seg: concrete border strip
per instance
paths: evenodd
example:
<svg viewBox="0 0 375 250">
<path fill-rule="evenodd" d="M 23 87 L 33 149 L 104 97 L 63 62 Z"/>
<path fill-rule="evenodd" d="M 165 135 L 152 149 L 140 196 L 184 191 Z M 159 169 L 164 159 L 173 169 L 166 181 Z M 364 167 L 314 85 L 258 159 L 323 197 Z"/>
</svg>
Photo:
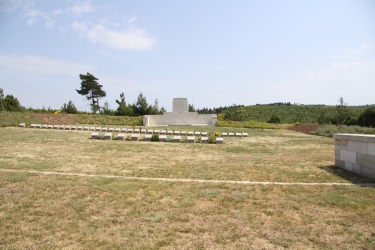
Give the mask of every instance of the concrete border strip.
<svg viewBox="0 0 375 250">
<path fill-rule="evenodd" d="M 375 183 L 341 183 L 337 182 L 329 183 L 315 183 L 295 182 L 291 183 L 285 182 L 266 182 L 254 181 L 256 182 L 248 181 L 242 181 L 220 180 L 214 180 L 192 179 L 183 179 L 161 178 L 137 177 L 106 175 L 85 174 L 75 173 L 70 173 L 58 172 L 46 171 L 24 170 L 0 169 L 0 172 L 21 173 L 30 173 L 35 174 L 54 175 L 69 176 L 86 177 L 96 177 L 113 178 L 117 178 L 131 180 L 161 181 L 170 182 L 195 182 L 200 183 L 231 184 L 254 185 L 269 185 L 292 186 L 352 186 L 375 187 Z"/>
</svg>

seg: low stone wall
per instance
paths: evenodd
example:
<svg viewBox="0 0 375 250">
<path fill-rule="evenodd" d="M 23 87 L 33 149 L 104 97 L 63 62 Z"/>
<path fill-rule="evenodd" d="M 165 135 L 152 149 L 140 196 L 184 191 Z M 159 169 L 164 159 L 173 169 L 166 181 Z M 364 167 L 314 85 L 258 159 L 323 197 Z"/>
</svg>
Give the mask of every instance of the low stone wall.
<svg viewBox="0 0 375 250">
<path fill-rule="evenodd" d="M 333 136 L 335 140 L 335 165 L 339 167 L 358 174 L 362 176 L 370 178 L 375 180 L 375 135 L 344 134 L 336 134 Z"/>
</svg>

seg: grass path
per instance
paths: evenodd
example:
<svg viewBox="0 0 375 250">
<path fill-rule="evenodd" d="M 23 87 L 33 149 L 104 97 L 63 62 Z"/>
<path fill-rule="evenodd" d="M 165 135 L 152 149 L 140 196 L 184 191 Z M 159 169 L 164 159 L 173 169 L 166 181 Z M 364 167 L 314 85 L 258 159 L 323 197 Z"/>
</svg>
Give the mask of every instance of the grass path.
<svg viewBox="0 0 375 250">
<path fill-rule="evenodd" d="M 86 177 L 94 177 L 113 178 L 117 178 L 133 180 L 161 181 L 170 182 L 187 182 L 210 183 L 218 183 L 233 184 L 256 185 L 270 185 L 293 186 L 319 186 L 317 185 L 324 186 L 352 186 L 354 185 L 366 187 L 375 187 L 375 183 L 340 183 L 336 182 L 324 183 L 316 183 L 294 182 L 265 182 L 239 181 L 217 180 L 212 180 L 190 179 L 183 179 L 161 178 L 135 177 L 109 175 L 79 174 L 81 173 L 69 173 L 45 171 L 23 170 L 4 169 L 0 169 L 1 172 L 8 172 L 40 174 L 49 175 L 75 176 Z"/>
</svg>

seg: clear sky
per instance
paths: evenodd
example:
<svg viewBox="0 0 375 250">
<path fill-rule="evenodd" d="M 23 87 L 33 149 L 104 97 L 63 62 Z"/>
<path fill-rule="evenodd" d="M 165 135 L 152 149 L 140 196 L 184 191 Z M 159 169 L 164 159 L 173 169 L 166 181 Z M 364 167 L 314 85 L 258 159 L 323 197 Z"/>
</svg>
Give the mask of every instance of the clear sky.
<svg viewBox="0 0 375 250">
<path fill-rule="evenodd" d="M 342 0 L 286 1 L 266 0 L 257 1 L 247 0 L 183 0 L 179 1 L 151 0 L 86 1 L 66 0 L 0 0 L 0 86 L 6 94 L 13 94 L 25 107 L 58 109 L 71 99 L 79 110 L 89 110 L 88 102 L 74 90 L 80 88 L 79 74 L 91 73 L 98 78 L 108 96 L 101 100 L 101 104 L 108 100 L 111 109 L 116 109 L 120 93 L 124 92 L 127 102 L 133 103 L 141 91 L 147 98 L 148 103 L 153 104 L 157 97 L 160 106 L 171 112 L 173 98 L 184 97 L 197 108 L 227 106 L 234 104 L 250 105 L 280 102 L 335 105 L 341 95 L 349 105 L 375 104 L 375 0 Z"/>
</svg>

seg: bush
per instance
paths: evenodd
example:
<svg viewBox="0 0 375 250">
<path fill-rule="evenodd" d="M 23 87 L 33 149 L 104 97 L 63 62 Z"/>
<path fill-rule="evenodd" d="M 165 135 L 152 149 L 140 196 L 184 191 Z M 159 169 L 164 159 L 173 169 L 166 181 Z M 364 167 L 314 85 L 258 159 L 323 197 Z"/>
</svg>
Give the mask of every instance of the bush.
<svg viewBox="0 0 375 250">
<path fill-rule="evenodd" d="M 215 135 L 210 135 L 208 138 L 208 143 L 212 143 L 216 142 L 216 138 Z"/>
<path fill-rule="evenodd" d="M 173 136 L 167 136 L 165 140 L 165 142 L 174 142 L 174 140 Z"/>
<path fill-rule="evenodd" d="M 155 142 L 159 142 L 159 135 L 157 134 L 153 134 L 151 138 L 151 141 Z"/>
<path fill-rule="evenodd" d="M 371 127 L 375 128 L 375 107 L 370 107 L 365 110 L 365 111 L 360 114 L 357 120 L 357 124 L 363 127 Z"/>
<path fill-rule="evenodd" d="M 65 102 L 61 108 L 61 111 L 69 114 L 77 114 L 78 112 L 78 111 L 74 104 L 70 99 L 69 102 L 66 104 Z"/>
<path fill-rule="evenodd" d="M 280 118 L 277 114 L 273 114 L 267 122 L 270 123 L 280 123 Z"/>
</svg>

